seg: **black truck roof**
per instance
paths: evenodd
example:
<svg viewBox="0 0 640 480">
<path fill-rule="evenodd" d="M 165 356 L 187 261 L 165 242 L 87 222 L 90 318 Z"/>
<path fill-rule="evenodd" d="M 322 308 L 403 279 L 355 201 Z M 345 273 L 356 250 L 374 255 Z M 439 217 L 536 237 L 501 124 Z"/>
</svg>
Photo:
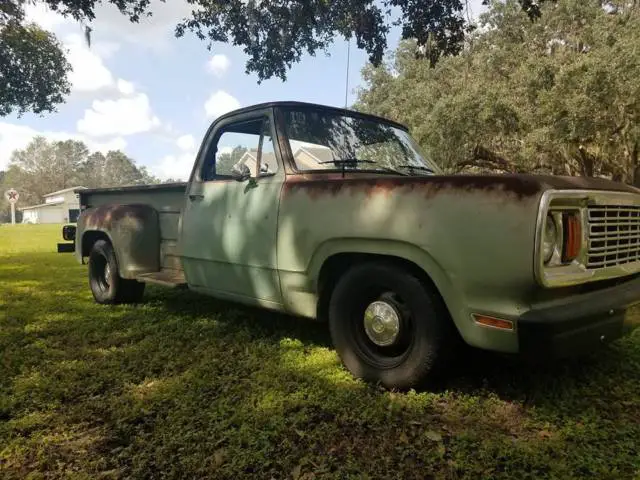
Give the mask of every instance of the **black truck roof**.
<svg viewBox="0 0 640 480">
<path fill-rule="evenodd" d="M 408 127 L 402 124 L 386 118 L 353 110 L 350 109 L 312 103 L 295 101 L 272 101 L 252 105 L 233 110 L 218 117 L 215 121 L 229 117 L 239 113 L 247 113 L 256 110 L 267 108 L 292 108 L 322 110 L 339 114 L 346 114 L 363 118 L 378 122 L 389 124 L 408 132 Z"/>
</svg>

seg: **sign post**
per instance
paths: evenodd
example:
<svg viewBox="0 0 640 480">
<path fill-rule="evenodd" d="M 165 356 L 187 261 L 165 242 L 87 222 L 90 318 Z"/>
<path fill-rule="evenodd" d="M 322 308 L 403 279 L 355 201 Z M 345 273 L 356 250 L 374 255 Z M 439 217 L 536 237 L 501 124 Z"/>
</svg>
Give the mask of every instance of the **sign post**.
<svg viewBox="0 0 640 480">
<path fill-rule="evenodd" d="M 10 203 L 11 211 L 11 221 L 12 225 L 15 225 L 15 205 L 19 198 L 19 194 L 18 193 L 15 189 L 11 188 L 5 192 L 5 197 L 8 201 Z"/>
</svg>

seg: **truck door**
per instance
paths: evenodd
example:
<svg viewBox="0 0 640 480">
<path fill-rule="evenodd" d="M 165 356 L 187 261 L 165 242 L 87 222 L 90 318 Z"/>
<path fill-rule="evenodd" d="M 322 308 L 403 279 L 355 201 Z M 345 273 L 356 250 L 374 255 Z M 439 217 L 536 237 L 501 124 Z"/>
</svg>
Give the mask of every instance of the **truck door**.
<svg viewBox="0 0 640 480">
<path fill-rule="evenodd" d="M 216 124 L 208 133 L 191 176 L 181 228 L 181 249 L 186 280 L 192 288 L 217 296 L 278 309 L 282 301 L 276 261 L 276 238 L 279 201 L 285 175 L 283 165 L 274 141 L 275 131 L 271 109 L 233 116 Z M 250 172 L 246 178 L 239 178 L 238 172 Z"/>
</svg>

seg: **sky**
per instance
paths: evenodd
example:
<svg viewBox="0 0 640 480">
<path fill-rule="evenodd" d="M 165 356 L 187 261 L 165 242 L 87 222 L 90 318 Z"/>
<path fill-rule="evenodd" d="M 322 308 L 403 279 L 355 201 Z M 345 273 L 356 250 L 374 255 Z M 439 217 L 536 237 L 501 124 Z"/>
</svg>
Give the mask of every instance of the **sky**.
<svg viewBox="0 0 640 480">
<path fill-rule="evenodd" d="M 69 76 L 72 92 L 54 114 L 0 117 L 0 171 L 6 167 L 14 150 L 23 148 L 38 134 L 52 140 L 76 139 L 84 141 L 92 152 L 120 149 L 159 178 L 187 179 L 200 142 L 209 125 L 217 116 L 239 107 L 267 101 L 294 100 L 337 106 L 344 106 L 347 60 L 347 42 L 338 37 L 328 52 L 305 57 L 288 72 L 286 82 L 273 78 L 258 84 L 256 74 L 245 74 L 246 56 L 240 47 L 217 43 L 208 51 L 206 43 L 189 33 L 179 39 L 174 36 L 174 26 L 192 10 L 185 0 L 151 1 L 152 17 L 133 25 L 110 4 L 97 6 L 90 47 L 84 42 L 82 25 L 66 19 L 38 4 L 27 7 L 28 18 L 54 33 L 63 43 L 73 70 Z M 367 61 L 367 55 L 352 44 L 350 49 L 348 105 L 356 101 L 356 90 L 362 83 L 360 72 Z M 395 48 L 399 39 L 398 29 L 392 31 L 388 39 L 389 49 Z M 469 0 L 471 14 L 477 15 L 482 9 L 480 0 Z"/>
</svg>

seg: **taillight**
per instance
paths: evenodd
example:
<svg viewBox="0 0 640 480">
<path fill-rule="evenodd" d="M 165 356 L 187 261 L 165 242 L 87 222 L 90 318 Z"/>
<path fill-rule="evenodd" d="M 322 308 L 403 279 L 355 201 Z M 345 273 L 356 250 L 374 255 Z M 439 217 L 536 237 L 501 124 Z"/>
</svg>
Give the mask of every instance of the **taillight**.
<svg viewBox="0 0 640 480">
<path fill-rule="evenodd" d="M 577 258 L 580 252 L 582 245 L 582 232 L 581 221 L 578 213 L 572 213 L 563 213 L 563 232 L 564 236 L 563 240 L 562 257 L 562 262 L 565 263 L 571 262 Z"/>
</svg>

